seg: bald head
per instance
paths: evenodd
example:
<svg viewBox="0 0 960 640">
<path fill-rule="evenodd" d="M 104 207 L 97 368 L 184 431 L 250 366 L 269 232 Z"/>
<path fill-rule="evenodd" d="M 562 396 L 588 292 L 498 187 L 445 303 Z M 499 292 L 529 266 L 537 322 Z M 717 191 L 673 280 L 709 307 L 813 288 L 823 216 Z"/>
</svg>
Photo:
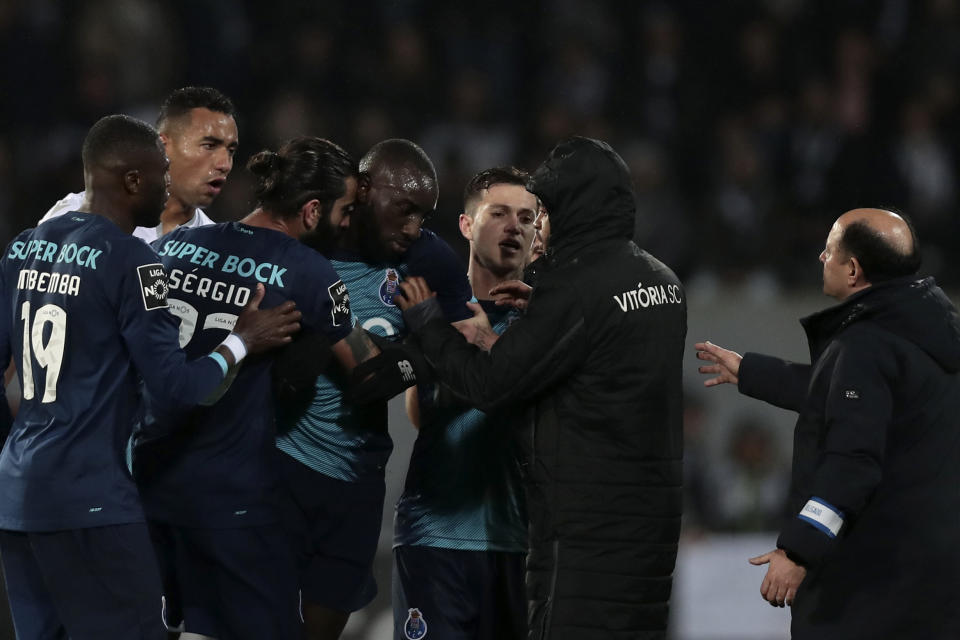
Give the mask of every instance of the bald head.
<svg viewBox="0 0 960 640">
<path fill-rule="evenodd" d="M 841 300 L 863 288 L 896 278 L 914 275 L 920 267 L 920 256 L 917 236 L 910 222 L 902 216 L 889 210 L 862 208 L 846 212 L 837 219 L 828 237 L 826 247 L 820 258 L 824 265 L 824 292 Z"/>
<path fill-rule="evenodd" d="M 404 139 L 389 139 L 380 142 L 373 146 L 361 159 L 359 163 L 360 172 L 375 176 L 394 177 L 399 178 L 402 173 L 408 180 L 413 179 L 419 183 L 428 182 L 434 186 L 438 180 L 434 165 L 423 149 L 411 141 Z M 395 183 L 399 186 L 414 186 Z"/>
</svg>

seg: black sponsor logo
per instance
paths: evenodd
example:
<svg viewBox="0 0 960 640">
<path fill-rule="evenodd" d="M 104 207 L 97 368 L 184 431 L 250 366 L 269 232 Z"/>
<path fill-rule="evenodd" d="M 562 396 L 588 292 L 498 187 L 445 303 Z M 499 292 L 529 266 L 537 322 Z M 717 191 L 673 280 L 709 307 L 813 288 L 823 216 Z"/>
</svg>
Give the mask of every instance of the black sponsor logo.
<svg viewBox="0 0 960 640">
<path fill-rule="evenodd" d="M 167 308 L 167 295 L 169 290 L 167 276 L 162 263 L 139 266 L 137 270 L 144 306 L 148 310 Z"/>
<path fill-rule="evenodd" d="M 328 287 L 328 293 L 332 303 L 332 326 L 337 327 L 350 322 L 350 317 L 349 294 L 346 286 L 343 282 L 339 280 Z"/>
</svg>

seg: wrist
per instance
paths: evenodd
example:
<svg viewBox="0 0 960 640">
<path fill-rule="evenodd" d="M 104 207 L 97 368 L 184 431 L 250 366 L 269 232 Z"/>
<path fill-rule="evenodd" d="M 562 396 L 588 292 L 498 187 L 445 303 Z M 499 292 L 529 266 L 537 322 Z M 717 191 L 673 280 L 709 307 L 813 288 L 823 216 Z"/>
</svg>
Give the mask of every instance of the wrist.
<svg viewBox="0 0 960 640">
<path fill-rule="evenodd" d="M 247 345 L 243 338 L 237 333 L 231 332 L 224 340 L 220 346 L 224 347 L 233 357 L 234 365 L 238 364 L 244 359 L 248 352 Z"/>
</svg>

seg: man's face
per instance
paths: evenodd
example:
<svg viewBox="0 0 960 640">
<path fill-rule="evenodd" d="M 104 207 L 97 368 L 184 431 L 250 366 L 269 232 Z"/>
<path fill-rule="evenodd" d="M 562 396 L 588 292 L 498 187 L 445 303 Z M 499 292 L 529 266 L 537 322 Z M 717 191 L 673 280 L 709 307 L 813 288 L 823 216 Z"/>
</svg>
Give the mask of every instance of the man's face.
<svg viewBox="0 0 960 640">
<path fill-rule="evenodd" d="M 434 211 L 439 193 L 434 179 L 412 167 L 405 167 L 395 172 L 383 171 L 369 175 L 369 187 L 366 194 L 364 205 L 375 227 L 378 251 L 388 259 L 396 259 L 405 254 L 410 245 L 419 238 L 421 228 L 426 217 Z"/>
<path fill-rule="evenodd" d="M 850 268 L 850 256 L 839 247 L 844 227 L 836 221 L 828 235 L 825 247 L 819 257 L 823 267 L 823 293 L 838 300 L 843 300 L 849 295 L 850 291 L 847 281 Z"/>
<path fill-rule="evenodd" d="M 220 192 L 232 168 L 234 157 L 238 144 L 238 132 L 234 117 L 204 108 L 196 108 L 167 126 L 163 135 L 167 155 L 170 160 L 171 196 L 186 209 L 209 206 Z"/>
<path fill-rule="evenodd" d="M 504 184 L 495 184 L 481 192 L 480 199 L 476 204 L 472 220 L 466 215 L 462 232 L 471 243 L 473 258 L 482 266 L 498 276 L 506 276 L 522 269 L 525 265 L 534 236 L 534 223 L 537 211 L 537 198 L 520 185 Z"/>
<path fill-rule="evenodd" d="M 537 216 L 534 223 L 535 234 L 528 261 L 528 263 L 532 262 L 540 257 L 546 252 L 549 240 L 550 230 L 549 216 L 545 208 L 541 205 L 538 210 Z"/>
<path fill-rule="evenodd" d="M 351 176 L 344 179 L 344 195 L 334 202 L 328 214 L 322 214 L 314 229 L 308 230 L 302 239 L 305 243 L 324 254 L 334 248 L 345 230 L 349 227 L 351 215 L 356 204 L 357 188 L 357 179 Z"/>
<path fill-rule="evenodd" d="M 140 173 L 141 177 L 140 186 L 132 209 L 135 225 L 143 227 L 152 227 L 157 225 L 169 195 L 170 176 L 169 171 L 169 161 L 166 156 L 162 145 L 158 140 L 156 151 L 148 154 L 141 164 Z"/>
</svg>

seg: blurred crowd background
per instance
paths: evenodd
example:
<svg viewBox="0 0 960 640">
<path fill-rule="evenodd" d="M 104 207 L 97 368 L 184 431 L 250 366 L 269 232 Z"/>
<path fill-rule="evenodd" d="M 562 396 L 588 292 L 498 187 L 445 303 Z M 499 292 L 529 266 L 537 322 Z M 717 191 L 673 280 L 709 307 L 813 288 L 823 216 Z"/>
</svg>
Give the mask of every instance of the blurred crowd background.
<svg viewBox="0 0 960 640">
<path fill-rule="evenodd" d="M 960 118 L 960 0 L 491 0 L 470 3 L 435 0 L 385 0 L 312 2 L 235 0 L 0 0 L 0 241 L 31 225 L 63 194 L 83 188 L 79 149 L 87 128 L 102 115 L 122 111 L 153 122 L 159 103 L 172 89 L 189 84 L 213 85 L 232 97 L 239 109 L 240 151 L 226 190 L 208 212 L 219 221 L 239 218 L 250 210 L 250 181 L 243 167 L 251 154 L 300 133 L 330 137 L 358 156 L 386 137 L 407 137 L 423 145 L 438 167 L 442 200 L 430 222 L 465 257 L 468 248 L 455 229 L 463 185 L 476 170 L 503 163 L 534 169 L 558 140 L 573 133 L 606 139 L 623 155 L 633 174 L 638 199 L 636 240 L 670 265 L 687 284 L 691 301 L 745 300 L 757 335 L 782 329 L 763 326 L 763 309 L 820 287 L 818 255 L 830 224 L 843 210 L 857 206 L 895 206 L 912 217 L 921 235 L 926 272 L 956 291 L 960 270 L 956 256 Z M 728 411 L 722 430 L 710 425 L 717 400 L 702 393 L 692 365 L 687 406 L 687 533 L 775 531 L 788 481 L 790 417 Z"/>
</svg>

